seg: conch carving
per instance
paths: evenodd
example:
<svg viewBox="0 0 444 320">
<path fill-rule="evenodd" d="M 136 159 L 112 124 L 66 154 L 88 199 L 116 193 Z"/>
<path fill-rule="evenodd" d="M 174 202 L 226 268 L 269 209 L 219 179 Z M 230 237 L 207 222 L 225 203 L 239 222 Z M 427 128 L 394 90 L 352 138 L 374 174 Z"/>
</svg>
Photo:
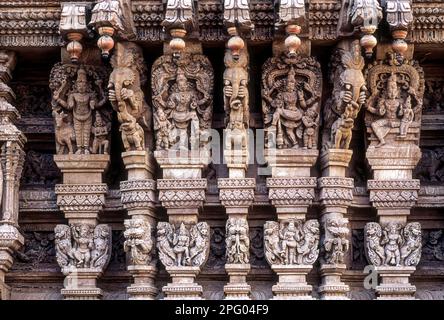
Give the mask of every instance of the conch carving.
<svg viewBox="0 0 444 320">
<path fill-rule="evenodd" d="M 386 61 L 379 61 L 369 68 L 367 72 L 367 80 L 370 96 L 366 105 L 367 112 L 365 118 L 366 125 L 371 133 L 370 140 L 372 146 L 379 147 L 386 144 L 397 146 L 403 143 L 413 143 L 418 144 L 419 138 L 423 101 L 423 97 L 425 88 L 423 69 L 414 61 L 399 61 L 393 53 L 389 53 Z"/>
<path fill-rule="evenodd" d="M 124 244 L 124 248 L 125 252 L 130 252 L 131 261 L 133 265 L 148 265 L 152 260 L 154 246 L 154 242 L 152 238 L 151 226 L 146 220 L 142 219 L 133 218 L 131 219 L 125 220 L 124 224 L 126 229 L 124 232 L 125 241 Z"/>
<path fill-rule="evenodd" d="M 160 259 L 164 266 L 190 266 L 201 267 L 206 261 L 209 255 L 210 237 L 210 229 L 208 223 L 202 222 L 188 226 L 183 223 L 177 228 L 174 225 L 167 222 L 159 222 L 157 226 L 157 247 Z"/>
<path fill-rule="evenodd" d="M 325 238 L 323 242 L 324 255 L 324 259 L 327 264 L 340 264 L 344 263 L 344 258 L 345 254 L 349 249 L 349 241 L 347 238 L 349 234 L 348 221 L 347 219 L 338 217 L 339 218 L 327 218 L 325 222 Z"/>
<path fill-rule="evenodd" d="M 56 255 L 57 261 L 61 268 L 68 268 L 72 267 L 79 268 L 95 268 L 103 270 L 107 265 L 109 261 L 111 253 L 111 229 L 108 225 L 100 224 L 96 226 L 84 223 L 77 223 L 68 225 L 57 225 L 54 230 L 55 234 L 55 239 Z"/>
<path fill-rule="evenodd" d="M 107 148 L 97 148 L 97 139 L 99 139 L 101 145 L 106 145 L 105 141 L 109 143 L 109 134 L 111 123 L 111 113 L 109 109 L 104 107 L 107 100 L 105 93 L 105 88 L 102 79 L 107 78 L 108 74 L 107 68 L 87 65 L 75 65 L 58 63 L 53 67 L 50 77 L 50 88 L 52 92 L 52 112 L 55 122 L 56 148 L 57 154 L 75 154 L 108 153 Z"/>
<path fill-rule="evenodd" d="M 214 76 L 211 64 L 207 58 L 200 54 L 182 54 L 178 60 L 171 55 L 165 55 L 156 60 L 152 69 L 152 83 L 154 114 L 154 128 L 156 139 L 156 150 L 180 149 L 185 150 L 195 150 L 208 147 L 212 118 L 213 96 L 213 81 Z"/>
<path fill-rule="evenodd" d="M 247 130 L 249 127 L 249 97 L 248 86 L 249 78 L 248 71 L 249 57 L 246 47 L 240 50 L 238 55 L 233 54 L 233 50 L 226 49 L 224 61 L 226 69 L 223 75 L 224 83 L 224 103 L 226 132 L 225 147 L 226 150 L 238 149 L 246 149 L 247 143 Z"/>
<path fill-rule="evenodd" d="M 280 0 L 275 2 L 277 7 L 277 11 L 278 17 L 276 24 L 277 27 L 285 26 L 294 24 L 297 25 L 304 25 L 306 17 L 305 18 L 306 13 L 305 6 L 305 0 Z"/>
<path fill-rule="evenodd" d="M 141 50 L 136 44 L 129 42 L 118 42 L 115 52 L 111 59 L 111 63 L 113 70 L 110 76 L 108 85 L 109 93 L 109 99 L 113 108 L 117 113 L 123 143 L 126 151 L 135 150 L 144 150 L 151 141 L 145 137 L 145 130 L 150 130 L 151 126 L 151 111 L 144 99 L 144 94 L 141 88 L 144 84 L 146 80 L 144 76 L 147 72 L 143 57 Z"/>
<path fill-rule="evenodd" d="M 319 124 L 320 101 L 322 88 L 322 77 L 320 65 L 313 57 L 307 57 L 299 55 L 293 56 L 283 53 L 282 55 L 268 59 L 263 67 L 262 80 L 262 108 L 265 128 L 267 133 L 268 145 L 272 142 L 279 148 L 301 148 L 308 149 L 317 148 L 317 140 Z"/>
<path fill-rule="evenodd" d="M 376 266 L 416 266 L 419 262 L 421 256 L 422 240 L 421 224 L 416 222 L 408 224 L 404 226 L 400 223 L 392 222 L 382 227 L 378 223 L 372 222 L 366 224 L 364 232 L 365 236 L 365 248 L 367 257 L 370 263 Z"/>
<path fill-rule="evenodd" d="M 323 148 L 348 149 L 351 141 L 354 122 L 361 108 L 366 103 L 366 82 L 362 71 L 365 64 L 364 59 L 361 54 L 361 47 L 358 40 L 351 43 L 350 50 L 345 50 L 341 48 L 337 49 L 332 58 L 331 67 L 331 77 L 330 79 L 333 84 L 333 92 L 324 109 L 324 117 Z"/>
<path fill-rule="evenodd" d="M 224 0 L 224 22 L 227 28 L 234 27 L 239 28 L 245 30 L 253 30 L 254 26 L 251 21 L 250 15 L 249 0 Z"/>
<path fill-rule="evenodd" d="M 227 220 L 226 227 L 226 247 L 227 263 L 238 264 L 249 264 L 249 253 L 250 245 L 249 232 L 249 228 L 247 220 L 243 218 L 234 218 L 232 217 Z"/>
<path fill-rule="evenodd" d="M 271 221 L 267 221 L 264 226 L 264 237 L 265 255 L 267 260 L 270 265 L 299 265 L 303 264 L 312 265 L 318 257 L 319 253 L 319 241 L 320 235 L 319 222 L 316 220 L 309 220 L 304 223 L 302 220 L 295 220 L 292 219 L 284 221 L 278 222 Z"/>
</svg>

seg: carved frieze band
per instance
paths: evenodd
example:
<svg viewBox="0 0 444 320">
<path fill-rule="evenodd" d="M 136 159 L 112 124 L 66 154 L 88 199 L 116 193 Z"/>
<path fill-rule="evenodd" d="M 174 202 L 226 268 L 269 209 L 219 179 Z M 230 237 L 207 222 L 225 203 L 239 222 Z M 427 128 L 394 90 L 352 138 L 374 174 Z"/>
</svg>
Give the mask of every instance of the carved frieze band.
<svg viewBox="0 0 444 320">
<path fill-rule="evenodd" d="M 315 197 L 314 189 L 316 186 L 316 178 L 310 177 L 301 177 L 297 178 L 267 178 L 267 186 L 269 189 L 269 198 L 274 205 L 310 205 Z"/>
<path fill-rule="evenodd" d="M 156 183 L 153 179 L 148 179 L 146 180 L 139 180 L 123 181 L 120 183 L 121 197 L 121 201 L 125 209 L 130 209 L 135 208 L 152 207 L 154 202 L 156 201 L 155 193 Z"/>
<path fill-rule="evenodd" d="M 406 208 L 411 208 L 416 202 L 418 198 L 418 192 L 420 188 L 420 181 L 416 179 L 410 180 L 368 180 L 368 189 L 370 192 L 370 200 L 376 208 L 385 208 L 383 207 L 391 208 L 395 207 Z"/>
<path fill-rule="evenodd" d="M 163 206 L 167 208 L 193 207 L 192 208 L 203 206 L 202 205 L 205 200 L 205 191 L 207 187 L 207 179 L 159 179 L 157 182 L 157 188 L 159 191 L 159 201 L 161 201 Z"/>
<path fill-rule="evenodd" d="M 60 184 L 55 186 L 55 191 L 57 195 L 57 204 L 61 209 L 63 211 L 97 211 L 101 210 L 105 202 L 105 195 L 108 189 L 106 184 Z"/>
<path fill-rule="evenodd" d="M 352 202 L 353 198 L 353 194 L 354 182 L 353 178 L 326 177 L 321 177 L 318 181 L 318 186 L 320 189 L 319 200 L 325 205 L 343 205 L 348 206 Z"/>
<path fill-rule="evenodd" d="M 226 207 L 248 207 L 253 203 L 254 199 L 254 192 L 256 184 L 255 179 L 249 178 L 237 179 L 223 178 L 219 178 L 218 181 L 219 194 L 219 198 L 222 204 Z"/>
</svg>

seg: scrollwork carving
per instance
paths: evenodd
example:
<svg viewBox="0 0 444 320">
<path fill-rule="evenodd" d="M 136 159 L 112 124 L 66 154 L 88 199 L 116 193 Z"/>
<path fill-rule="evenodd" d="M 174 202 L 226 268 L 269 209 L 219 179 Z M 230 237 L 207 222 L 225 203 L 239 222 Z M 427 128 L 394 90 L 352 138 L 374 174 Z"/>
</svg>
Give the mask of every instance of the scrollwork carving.
<svg viewBox="0 0 444 320">
<path fill-rule="evenodd" d="M 111 229 L 108 225 L 102 224 L 96 226 L 84 223 L 77 223 L 68 225 L 57 225 L 54 231 L 55 235 L 56 258 L 59 265 L 63 268 L 75 267 L 76 268 L 93 268 L 104 269 L 107 265 L 109 261 L 111 253 Z"/>
<path fill-rule="evenodd" d="M 266 258 L 270 265 L 290 265 L 313 264 L 319 256 L 319 238 L 320 237 L 319 224 L 318 220 L 309 220 L 304 223 L 302 220 L 295 220 L 292 219 L 280 222 L 267 221 L 264 226 L 264 242 Z"/>
<path fill-rule="evenodd" d="M 250 15 L 249 0 L 224 0 L 224 22 L 227 28 L 234 27 L 239 27 L 245 30 L 253 30 L 254 26 L 251 21 Z"/>
<path fill-rule="evenodd" d="M 365 247 L 368 260 L 375 266 L 416 266 L 419 262 L 421 255 L 422 239 L 421 226 L 418 222 L 409 223 L 404 226 L 400 223 L 392 222 L 382 226 L 376 222 L 366 223 L 364 232 L 365 234 Z"/>
<path fill-rule="evenodd" d="M 183 223 L 177 228 L 172 224 L 165 222 L 159 222 L 157 226 L 157 245 L 160 261 L 166 266 L 194 266 L 201 267 L 206 261 L 209 255 L 210 237 L 210 229 L 207 223 L 203 222 L 188 226 Z"/>
</svg>

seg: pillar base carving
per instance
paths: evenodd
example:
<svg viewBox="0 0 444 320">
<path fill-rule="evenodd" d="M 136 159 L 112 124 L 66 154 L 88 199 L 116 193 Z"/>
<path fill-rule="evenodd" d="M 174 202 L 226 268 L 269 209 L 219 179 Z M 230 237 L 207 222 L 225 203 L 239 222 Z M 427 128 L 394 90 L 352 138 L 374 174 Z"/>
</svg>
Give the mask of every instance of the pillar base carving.
<svg viewBox="0 0 444 320">
<path fill-rule="evenodd" d="M 65 288 L 60 291 L 65 300 L 97 300 L 101 299 L 103 294 L 101 289 L 96 287 L 97 283 L 97 279 L 102 276 L 103 273 L 102 270 L 94 268 L 65 268 L 61 270 L 66 275 L 65 282 Z"/>
<path fill-rule="evenodd" d="M 311 168 L 315 163 L 319 155 L 319 151 L 314 149 L 270 149 L 265 149 L 265 157 L 268 163 L 272 168 L 272 178 L 286 177 L 284 178 L 293 177 L 309 177 L 310 175 Z"/>
<path fill-rule="evenodd" d="M 162 290 L 166 295 L 165 299 L 167 300 L 171 299 L 174 300 L 179 299 L 194 300 L 198 300 L 202 299 L 202 294 L 203 290 L 201 285 L 198 285 L 195 281 L 196 276 L 200 273 L 200 267 L 190 267 L 182 266 L 180 267 L 166 267 L 166 270 L 172 278 L 172 282 L 163 287 Z"/>
<path fill-rule="evenodd" d="M 142 180 L 146 179 L 151 178 L 155 170 L 154 165 L 154 161 L 147 151 L 127 151 L 122 153 L 122 159 L 126 169 L 128 173 L 128 181 L 137 180 Z"/>
<path fill-rule="evenodd" d="M 251 286 L 246 282 L 246 278 L 251 269 L 250 264 L 230 264 L 226 263 L 225 267 L 230 279 L 229 283 L 224 286 L 225 299 L 230 300 L 250 300 Z"/>
<path fill-rule="evenodd" d="M 380 284 L 376 288 L 376 292 L 378 296 L 377 300 L 414 300 L 415 298 L 416 286 L 409 284 L 409 278 L 415 271 L 417 267 L 408 267 L 398 266 L 394 267 L 386 266 L 374 267 L 381 280 Z"/>
<path fill-rule="evenodd" d="M 321 296 L 321 300 L 349 300 L 347 295 L 350 290 L 349 286 L 345 284 L 341 281 L 341 277 L 346 269 L 346 264 L 322 264 L 320 270 L 322 279 L 322 283 L 318 290 Z"/>
<path fill-rule="evenodd" d="M 272 291 L 274 295 L 273 299 L 278 300 L 312 300 L 312 286 L 307 284 L 306 280 L 307 274 L 312 270 L 312 265 L 271 265 L 272 270 L 278 275 L 279 279 L 278 283 L 272 287 Z"/>
<path fill-rule="evenodd" d="M 158 294 L 158 290 L 155 284 L 155 278 L 157 273 L 157 269 L 155 266 L 147 265 L 129 265 L 128 270 L 134 279 L 134 283 L 130 285 L 127 289 L 127 293 L 130 295 L 129 300 L 154 300 Z"/>
</svg>

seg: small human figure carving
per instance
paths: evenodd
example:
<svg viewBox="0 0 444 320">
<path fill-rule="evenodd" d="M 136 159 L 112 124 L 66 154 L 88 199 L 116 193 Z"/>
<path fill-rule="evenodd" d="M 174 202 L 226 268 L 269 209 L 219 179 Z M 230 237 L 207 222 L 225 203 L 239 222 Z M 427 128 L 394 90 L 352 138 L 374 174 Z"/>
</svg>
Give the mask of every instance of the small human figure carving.
<svg viewBox="0 0 444 320">
<path fill-rule="evenodd" d="M 383 234 L 383 238 L 381 241 L 381 245 L 385 245 L 384 249 L 385 251 L 385 264 L 390 265 L 399 266 L 401 261 L 401 257 L 400 246 L 404 243 L 400 233 L 401 225 L 397 223 L 391 223 L 384 229 Z"/>
<path fill-rule="evenodd" d="M 352 131 L 354 124 L 354 119 L 344 116 L 337 119 L 333 125 L 331 131 L 334 136 L 331 140 L 335 142 L 335 148 L 338 149 L 342 148 L 343 149 L 348 149 L 352 138 Z"/>
<path fill-rule="evenodd" d="M 122 133 L 122 139 L 125 150 L 129 150 L 133 149 L 141 151 L 144 147 L 144 131 L 142 127 L 137 123 L 135 117 L 132 116 L 127 113 L 128 117 L 124 118 L 121 123 L 120 130 Z"/>
<path fill-rule="evenodd" d="M 306 149 L 312 149 L 315 145 L 315 137 L 317 124 L 319 123 L 319 116 L 317 112 L 316 111 L 312 109 L 308 109 L 302 118 L 302 122 L 304 126 L 303 141 L 303 148 Z"/>
<path fill-rule="evenodd" d="M 411 97 L 409 96 L 406 100 L 405 104 L 399 111 L 399 116 L 401 116 L 400 132 L 399 137 L 404 139 L 407 135 L 408 129 L 413 121 L 414 119 L 414 112 L 412 108 Z"/>
<path fill-rule="evenodd" d="M 85 224 L 80 224 L 78 225 L 72 225 L 71 229 L 74 241 L 73 255 L 76 260 L 76 267 L 86 268 L 90 267 L 91 257 L 91 251 L 93 248 L 93 230 L 89 225 Z"/>
<path fill-rule="evenodd" d="M 190 240 L 191 240 L 189 232 L 183 223 L 181 223 L 178 234 L 174 233 L 172 242 L 173 246 L 173 252 L 177 255 L 176 263 L 177 261 L 177 266 L 188 265 L 190 264 L 190 250 L 189 252 Z"/>
<path fill-rule="evenodd" d="M 92 154 L 109 154 L 109 145 L 108 134 L 110 130 L 110 124 L 105 124 L 99 112 L 96 112 L 95 122 L 92 131 L 94 137 L 92 149 Z"/>
<path fill-rule="evenodd" d="M 155 119 L 154 124 L 154 129 L 157 133 L 156 140 L 156 149 L 160 150 L 161 149 L 168 149 L 170 146 L 170 138 L 172 130 L 172 125 L 167 118 L 164 111 L 163 110 L 159 108 L 159 109 L 154 115 Z"/>
</svg>

